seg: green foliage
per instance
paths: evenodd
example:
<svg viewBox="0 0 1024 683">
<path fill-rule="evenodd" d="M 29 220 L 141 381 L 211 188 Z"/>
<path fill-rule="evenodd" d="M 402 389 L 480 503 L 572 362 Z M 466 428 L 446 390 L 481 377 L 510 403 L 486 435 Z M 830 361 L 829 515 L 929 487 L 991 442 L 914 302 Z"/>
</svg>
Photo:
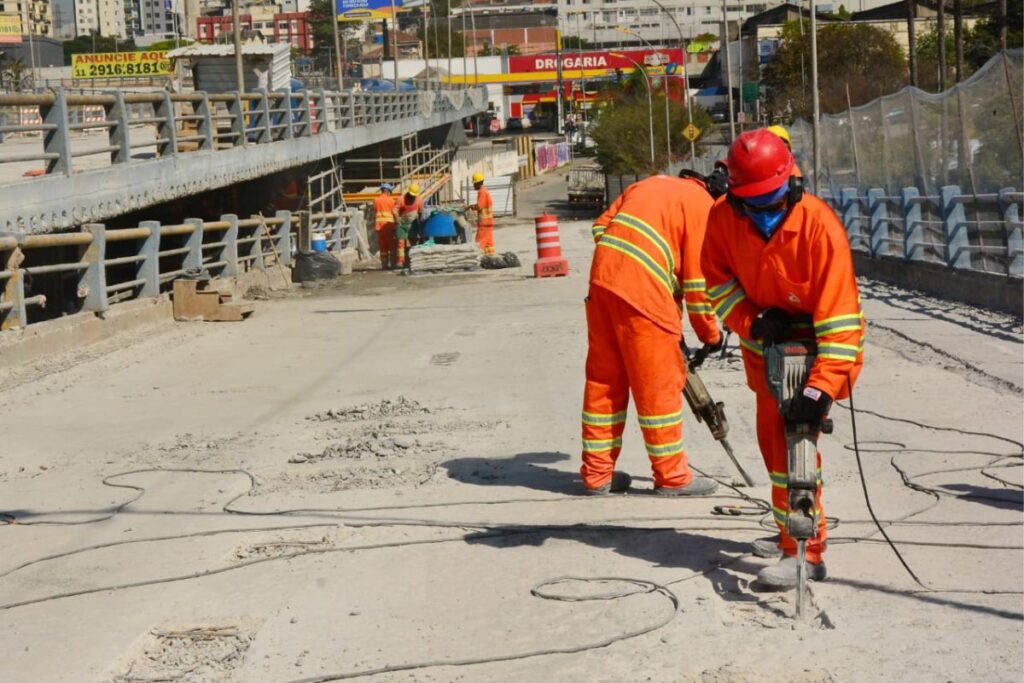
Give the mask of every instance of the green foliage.
<svg viewBox="0 0 1024 683">
<path fill-rule="evenodd" d="M 590 41 L 584 38 L 576 36 L 563 36 L 562 41 L 562 45 L 563 49 L 571 50 L 580 49 L 589 49 L 592 44 Z"/>
<path fill-rule="evenodd" d="M 135 51 L 134 41 L 124 40 L 93 34 L 94 35 L 80 36 L 63 43 L 65 65 L 70 65 L 72 55 L 81 53 L 127 52 Z"/>
<path fill-rule="evenodd" d="M 989 11 L 975 26 L 973 31 L 965 31 L 964 42 L 964 57 L 970 71 L 977 70 L 999 51 L 999 17 L 995 2 Z M 1007 0 L 1007 49 L 1022 48 L 1022 39 L 1024 39 L 1024 2 L 1020 0 Z"/>
<path fill-rule="evenodd" d="M 521 55 L 520 47 L 516 44 L 509 44 L 502 46 L 494 46 L 487 44 L 479 53 L 480 56 L 502 56 L 506 50 L 508 55 Z"/>
<path fill-rule="evenodd" d="M 841 4 L 837 12 L 837 16 L 843 19 L 849 19 L 853 16 L 847 9 L 844 4 Z"/>
<path fill-rule="evenodd" d="M 439 23 L 437 27 L 436 40 L 432 24 L 429 37 L 428 54 L 428 58 L 445 58 L 449 56 L 448 33 L 443 24 Z M 451 57 L 462 57 L 465 52 L 465 42 L 462 34 L 453 30 L 451 34 Z M 421 42 L 424 41 L 424 32 L 421 26 L 417 31 L 417 35 Z"/>
<path fill-rule="evenodd" d="M 718 34 L 710 32 L 704 32 L 693 38 L 690 42 L 706 43 L 710 43 L 719 40 L 720 36 Z"/>
<path fill-rule="evenodd" d="M 901 48 L 889 32 L 865 24 L 829 23 L 818 29 L 818 61 L 820 106 L 823 113 L 835 113 L 847 109 L 846 89 L 848 85 L 851 105 L 856 106 L 896 91 L 906 85 L 906 62 Z M 809 118 L 811 114 L 810 63 L 810 44 L 809 27 L 805 24 L 802 35 L 799 21 L 784 24 L 782 35 L 782 44 L 770 63 L 765 67 L 763 81 L 768 93 L 766 106 L 768 114 L 779 119 Z"/>
<path fill-rule="evenodd" d="M 194 41 L 186 38 L 180 38 L 179 40 L 171 39 L 156 42 L 144 49 L 155 51 L 167 51 L 193 44 Z"/>
<path fill-rule="evenodd" d="M 636 173 L 652 173 L 664 170 L 668 164 L 665 133 L 665 98 L 663 93 L 656 92 L 652 102 L 653 108 L 655 163 L 651 164 L 649 131 L 651 113 L 648 108 L 646 93 L 642 92 L 635 96 L 621 89 L 606 91 L 606 96 L 610 98 L 606 106 L 600 111 L 590 133 L 597 146 L 597 160 L 605 172 L 613 174 Z M 669 94 L 669 128 L 674 159 L 682 158 L 689 155 L 689 142 L 681 135 L 688 122 L 686 108 Z M 705 132 L 712 129 L 711 119 L 703 109 L 698 107 L 693 110 L 693 124 Z"/>
</svg>

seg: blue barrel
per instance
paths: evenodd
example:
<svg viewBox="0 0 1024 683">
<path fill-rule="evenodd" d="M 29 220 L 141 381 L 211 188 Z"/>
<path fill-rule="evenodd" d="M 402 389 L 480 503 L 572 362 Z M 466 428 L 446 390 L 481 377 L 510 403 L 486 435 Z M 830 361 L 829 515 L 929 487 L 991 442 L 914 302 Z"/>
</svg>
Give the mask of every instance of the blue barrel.
<svg viewBox="0 0 1024 683">
<path fill-rule="evenodd" d="M 423 228 L 423 236 L 429 238 L 436 238 L 455 237 L 457 233 L 454 218 L 451 214 L 440 211 L 435 211 L 425 222 Z"/>
</svg>

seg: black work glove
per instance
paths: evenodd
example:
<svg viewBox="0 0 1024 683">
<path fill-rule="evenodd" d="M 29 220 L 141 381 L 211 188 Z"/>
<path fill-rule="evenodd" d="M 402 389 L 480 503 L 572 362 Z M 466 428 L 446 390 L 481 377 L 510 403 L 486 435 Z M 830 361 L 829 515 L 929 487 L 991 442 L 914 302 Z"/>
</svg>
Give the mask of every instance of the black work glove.
<svg viewBox="0 0 1024 683">
<path fill-rule="evenodd" d="M 790 324 L 790 315 L 782 309 L 770 308 L 761 312 L 751 325 L 751 336 L 756 339 L 761 339 L 763 343 L 767 345 L 772 344 L 783 336 L 788 331 Z"/>
<path fill-rule="evenodd" d="M 805 386 L 800 394 L 791 399 L 786 406 L 783 416 L 787 421 L 792 423 L 809 424 L 817 426 L 821 425 L 830 408 L 833 400 L 828 394 L 814 387 Z"/>
<path fill-rule="evenodd" d="M 721 334 L 719 340 L 713 344 L 704 343 L 702 347 L 695 352 L 689 364 L 691 369 L 696 369 L 700 367 L 709 355 L 722 349 L 725 337 Z"/>
</svg>

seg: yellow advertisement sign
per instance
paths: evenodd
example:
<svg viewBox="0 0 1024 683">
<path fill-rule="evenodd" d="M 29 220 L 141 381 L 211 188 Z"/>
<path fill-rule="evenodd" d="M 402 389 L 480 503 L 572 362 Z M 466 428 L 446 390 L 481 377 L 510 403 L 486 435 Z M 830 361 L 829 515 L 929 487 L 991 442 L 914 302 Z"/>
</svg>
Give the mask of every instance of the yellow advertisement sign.
<svg viewBox="0 0 1024 683">
<path fill-rule="evenodd" d="M 165 51 L 140 51 L 138 52 L 103 53 L 81 53 L 72 56 L 72 78 L 99 78 L 161 76 L 173 74 L 173 69 Z"/>
<path fill-rule="evenodd" d="M 21 18 L 20 14 L 10 13 L 0 14 L 0 44 L 19 44 L 23 42 Z"/>
</svg>

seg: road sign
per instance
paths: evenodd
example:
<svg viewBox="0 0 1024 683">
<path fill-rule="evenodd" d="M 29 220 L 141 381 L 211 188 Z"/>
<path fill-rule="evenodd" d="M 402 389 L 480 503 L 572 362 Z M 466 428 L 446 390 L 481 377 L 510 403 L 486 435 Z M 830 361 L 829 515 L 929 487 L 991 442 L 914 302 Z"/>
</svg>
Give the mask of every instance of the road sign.
<svg viewBox="0 0 1024 683">
<path fill-rule="evenodd" d="M 695 124 L 690 123 L 683 129 L 682 133 L 684 137 L 688 140 L 692 142 L 696 140 L 700 135 L 701 132 L 699 128 L 694 125 Z"/>
</svg>

